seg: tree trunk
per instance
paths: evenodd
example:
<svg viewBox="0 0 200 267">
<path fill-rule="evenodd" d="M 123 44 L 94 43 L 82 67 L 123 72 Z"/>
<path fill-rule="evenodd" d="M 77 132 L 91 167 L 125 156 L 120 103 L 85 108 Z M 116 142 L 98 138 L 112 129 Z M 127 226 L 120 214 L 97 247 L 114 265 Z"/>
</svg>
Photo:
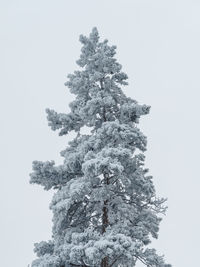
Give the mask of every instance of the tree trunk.
<svg viewBox="0 0 200 267">
<path fill-rule="evenodd" d="M 104 205 L 102 211 L 102 233 L 103 235 L 106 231 L 107 226 L 109 225 L 108 214 L 108 209 L 107 204 L 108 206 L 108 200 L 104 200 Z M 103 258 L 101 262 L 101 267 L 108 267 L 109 265 L 108 261 L 108 257 L 107 256 Z M 109 179 L 108 175 L 104 174 L 104 178 L 107 185 L 109 184 Z"/>
<path fill-rule="evenodd" d="M 103 235 L 106 231 L 107 226 L 109 225 L 108 214 L 108 200 L 104 200 L 104 205 L 102 211 L 102 233 Z M 108 256 L 106 256 L 102 259 L 101 263 L 101 267 L 108 267 L 109 265 L 108 260 Z M 109 174 L 104 174 L 104 179 L 106 184 L 108 185 L 109 183 Z M 106 111 L 104 106 L 103 111 L 103 121 L 105 122 L 107 121 L 106 116 Z M 100 86 L 102 90 L 104 89 L 103 80 L 102 78 L 100 81 Z"/>
<path fill-rule="evenodd" d="M 102 211 L 103 212 L 102 217 L 102 233 L 103 235 L 106 231 L 106 227 L 107 228 L 109 222 L 108 221 L 108 207 L 107 209 L 108 200 L 106 200 L 105 199 L 104 204 Z"/>
<path fill-rule="evenodd" d="M 108 267 L 108 257 L 104 257 L 101 262 L 101 267 Z"/>
<path fill-rule="evenodd" d="M 103 212 L 102 217 L 102 234 L 106 232 L 106 228 L 107 228 L 109 222 L 108 221 L 108 210 L 107 206 L 108 200 L 106 200 L 105 199 L 104 204 L 102 211 Z M 108 267 L 108 258 L 107 256 L 103 258 L 101 262 L 101 267 Z"/>
</svg>

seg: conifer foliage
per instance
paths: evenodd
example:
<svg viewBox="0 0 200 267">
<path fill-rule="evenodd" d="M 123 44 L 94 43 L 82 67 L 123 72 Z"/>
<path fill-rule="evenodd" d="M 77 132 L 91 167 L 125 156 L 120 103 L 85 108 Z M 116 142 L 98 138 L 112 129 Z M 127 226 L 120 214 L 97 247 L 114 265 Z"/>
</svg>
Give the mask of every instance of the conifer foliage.
<svg viewBox="0 0 200 267">
<path fill-rule="evenodd" d="M 147 142 L 146 138 L 137 126 L 141 116 L 149 113 L 150 107 L 146 105 L 140 105 L 134 100 L 126 96 L 121 89 L 127 84 L 127 75 L 121 71 L 122 67 L 115 58 L 116 47 L 108 45 L 108 40 L 100 41 L 97 29 L 94 27 L 89 37 L 79 36 L 82 46 L 80 58 L 77 62 L 79 69 L 72 74 L 68 75 L 68 80 L 65 84 L 76 97 L 70 104 L 70 114 L 58 113 L 53 110 L 47 109 L 47 119 L 52 130 L 59 130 L 59 135 L 66 135 L 71 131 L 75 132 L 75 138 L 69 142 L 67 148 L 60 153 L 64 160 L 62 165 L 56 166 L 54 161 L 41 162 L 33 161 L 33 170 L 30 182 L 40 184 L 46 190 L 54 189 L 55 191 L 50 207 L 53 213 L 53 219 L 52 240 L 36 243 L 34 250 L 38 258 L 32 262 L 32 267 L 114 267 L 121 266 L 128 267 L 135 266 L 139 261 L 149 267 L 167 267 L 172 266 L 164 263 L 163 256 L 159 256 L 154 249 L 148 247 L 152 236 L 157 239 L 161 214 L 165 212 L 164 199 L 156 197 L 152 179 L 144 165 L 146 146 Z M 88 134 L 83 134 L 82 127 L 87 127 Z"/>
</svg>

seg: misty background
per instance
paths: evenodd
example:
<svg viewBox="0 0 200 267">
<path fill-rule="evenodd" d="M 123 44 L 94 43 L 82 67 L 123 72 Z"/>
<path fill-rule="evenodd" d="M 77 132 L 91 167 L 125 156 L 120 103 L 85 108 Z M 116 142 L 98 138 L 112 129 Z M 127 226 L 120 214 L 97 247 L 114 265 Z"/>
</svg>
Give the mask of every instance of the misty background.
<svg viewBox="0 0 200 267">
<path fill-rule="evenodd" d="M 140 128 L 148 138 L 148 149 L 146 153 L 146 165 L 153 176 L 158 196 L 167 197 L 168 211 L 161 224 L 159 238 L 152 244 L 160 254 L 165 254 L 166 261 L 177 267 L 197 266 L 199 262 L 200 212 L 199 206 L 200 200 L 199 160 L 200 134 L 199 102 L 200 98 L 200 2 L 196 0 L 106 0 L 73 0 L 46 1 L 0 0 L 0 93 L 0 161 L 1 165 L 0 178 L 0 238 L 1 266 L 27 267 L 35 257 L 33 250 L 33 243 L 51 239 L 52 215 L 48 208 L 52 195 L 52 191 L 45 191 L 39 186 L 29 184 L 29 174 L 32 170 L 32 160 L 55 160 L 57 164 L 61 163 L 60 151 L 65 148 L 72 135 L 60 137 L 47 126 L 45 108 L 52 108 L 59 112 L 69 112 L 68 104 L 73 98 L 64 84 L 67 75 L 77 69 L 75 61 L 79 58 L 81 45 L 78 39 L 80 34 L 88 35 L 93 27 L 96 26 L 102 39 L 107 38 L 110 44 L 117 45 L 117 59 L 129 77 L 129 85 L 125 89 L 125 93 L 142 104 L 152 105 L 150 114 L 141 119 Z"/>
</svg>

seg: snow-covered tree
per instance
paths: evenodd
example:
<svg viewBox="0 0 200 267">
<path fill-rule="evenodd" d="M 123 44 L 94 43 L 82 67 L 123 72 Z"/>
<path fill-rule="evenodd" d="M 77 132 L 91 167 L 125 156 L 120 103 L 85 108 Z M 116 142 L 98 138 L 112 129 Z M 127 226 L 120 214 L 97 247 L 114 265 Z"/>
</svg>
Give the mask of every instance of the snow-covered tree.
<svg viewBox="0 0 200 267">
<path fill-rule="evenodd" d="M 63 113 L 58 113 L 53 110 L 47 109 L 47 119 L 52 130 L 59 130 L 59 135 L 63 136 L 72 131 L 76 133 L 74 139 L 68 143 L 68 147 L 60 153 L 64 158 L 63 164 L 56 167 L 54 161 L 41 162 L 33 161 L 33 169 L 30 182 L 42 185 L 46 191 L 54 188 L 55 192 L 50 207 L 53 213 L 53 219 L 52 240 L 35 244 L 35 251 L 38 258 L 32 262 L 32 267 L 98 267 L 135 266 L 138 261 L 149 267 L 166 267 L 171 265 L 165 264 L 163 257 L 157 255 L 155 249 L 148 248 L 151 237 L 157 238 L 161 214 L 165 212 L 164 200 L 156 197 L 152 177 L 148 175 L 148 170 L 144 166 L 145 157 L 143 153 L 146 149 L 147 139 L 137 126 L 141 116 L 149 113 L 150 107 L 146 105 L 140 105 L 134 100 L 126 96 L 121 89 L 127 84 L 127 75 L 121 71 L 122 67 L 115 58 L 116 46 L 109 46 L 107 40 L 100 42 L 97 29 L 94 27 L 89 37 L 79 36 L 82 46 L 80 58 L 77 62 L 80 68 L 72 74 L 68 75 L 68 80 L 65 84 L 76 97 L 70 104 L 71 112 L 67 114 Z M 83 127 L 87 127 L 88 134 L 83 134 Z"/>
</svg>

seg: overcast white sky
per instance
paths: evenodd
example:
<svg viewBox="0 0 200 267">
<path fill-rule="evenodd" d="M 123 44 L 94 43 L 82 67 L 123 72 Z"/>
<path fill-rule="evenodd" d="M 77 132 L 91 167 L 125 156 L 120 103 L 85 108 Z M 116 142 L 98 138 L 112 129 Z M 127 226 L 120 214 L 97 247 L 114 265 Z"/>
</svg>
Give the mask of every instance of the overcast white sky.
<svg viewBox="0 0 200 267">
<path fill-rule="evenodd" d="M 161 225 L 159 239 L 153 243 L 160 253 L 164 253 L 168 262 L 175 267 L 199 266 L 200 210 L 199 150 L 200 122 L 199 116 L 200 82 L 200 0 L 99 0 L 64 0 L 54 1 L 0 0 L 0 71 L 1 75 L 0 84 L 1 95 L 0 100 L 0 134 L 1 174 L 0 203 L 1 207 L 0 236 L 1 267 L 26 267 L 34 258 L 33 243 L 51 238 L 51 213 L 48 208 L 52 193 L 44 191 L 41 187 L 28 184 L 33 160 L 54 160 L 58 163 L 62 161 L 58 153 L 66 147 L 69 137 L 60 137 L 47 126 L 45 108 L 49 107 L 61 112 L 68 111 L 68 104 L 72 98 L 64 84 L 67 74 L 73 72 L 76 68 L 75 62 L 80 53 L 79 33 L 89 34 L 93 26 L 97 26 L 102 37 L 109 39 L 110 44 L 117 44 L 117 57 L 129 77 L 129 85 L 126 89 L 126 94 L 145 104 L 152 105 L 151 114 L 142 119 L 140 127 L 148 137 L 148 147 L 146 164 L 154 178 L 158 196 L 168 197 L 168 212 Z"/>
</svg>

